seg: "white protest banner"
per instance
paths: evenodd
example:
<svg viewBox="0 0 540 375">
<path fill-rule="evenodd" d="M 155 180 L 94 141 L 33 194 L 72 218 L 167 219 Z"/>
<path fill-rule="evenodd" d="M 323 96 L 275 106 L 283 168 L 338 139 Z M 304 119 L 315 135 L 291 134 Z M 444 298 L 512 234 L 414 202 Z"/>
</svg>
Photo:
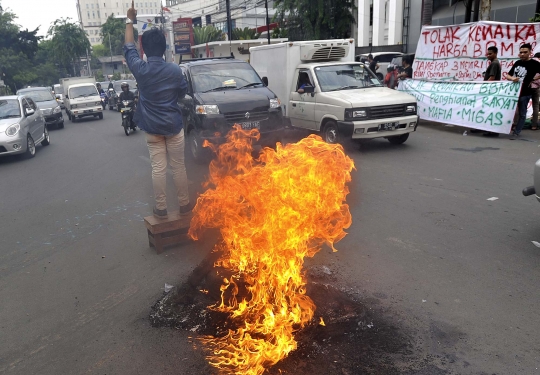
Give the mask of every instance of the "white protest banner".
<svg viewBox="0 0 540 375">
<path fill-rule="evenodd" d="M 471 81 L 467 82 L 453 81 L 432 81 L 407 79 L 399 83 L 398 90 L 408 93 L 416 97 L 418 105 L 418 113 L 421 119 L 445 123 L 493 132 L 506 134 L 510 133 L 512 122 L 518 101 L 521 84 L 508 81 L 493 81 L 485 82 Z"/>
<path fill-rule="evenodd" d="M 423 26 L 413 65 L 413 79 L 421 79 L 436 80 L 446 78 L 452 78 L 456 80 L 467 81 L 483 80 L 483 74 L 490 63 L 485 56 L 488 47 L 495 45 L 498 49 L 498 58 L 501 64 L 504 78 L 510 70 L 514 62 L 518 60 L 519 47 L 525 43 L 531 43 L 534 52 L 540 52 L 540 23 L 517 24 L 485 21 L 480 22 L 447 26 Z"/>
</svg>

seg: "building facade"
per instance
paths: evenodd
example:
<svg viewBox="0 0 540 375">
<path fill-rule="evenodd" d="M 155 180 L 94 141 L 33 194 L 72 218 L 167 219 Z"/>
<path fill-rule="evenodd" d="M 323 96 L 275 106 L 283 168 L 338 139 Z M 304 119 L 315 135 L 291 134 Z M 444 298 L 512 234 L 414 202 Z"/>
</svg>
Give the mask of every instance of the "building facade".
<svg viewBox="0 0 540 375">
<path fill-rule="evenodd" d="M 225 0 L 166 0 L 167 7 L 171 10 L 173 19 L 182 18 L 192 18 L 194 26 L 201 26 L 212 25 L 226 33 L 227 31 L 227 22 L 226 4 Z M 259 28 L 266 25 L 266 12 L 264 0 L 230 0 L 230 8 L 232 28 L 243 28 L 247 27 L 252 29 Z M 273 0 L 268 1 L 269 18 L 271 21 L 275 14 Z"/>
<path fill-rule="evenodd" d="M 536 0 L 491 0 L 491 10 L 489 13 L 489 20 L 494 21 L 513 23 L 526 23 L 535 16 Z M 465 19 L 465 3 L 461 1 L 451 0 L 434 0 L 432 25 L 450 25 L 463 23 Z"/>
<path fill-rule="evenodd" d="M 131 0 L 77 0 L 77 4 L 79 20 L 90 41 L 91 45 L 100 44 L 104 42 L 101 38 L 101 25 L 106 22 L 107 18 L 112 14 L 116 16 L 126 15 L 128 10 L 131 5 Z M 157 0 L 147 1 L 135 1 L 135 7 L 138 12 L 138 18 L 144 15 L 157 15 L 161 10 L 161 1 Z"/>
<path fill-rule="evenodd" d="M 420 36 L 422 7 L 423 0 L 356 0 L 355 4 L 357 8 L 356 23 L 353 27 L 352 35 L 356 41 L 357 49 L 357 53 L 380 52 L 391 52 L 415 53 L 417 42 Z"/>
</svg>

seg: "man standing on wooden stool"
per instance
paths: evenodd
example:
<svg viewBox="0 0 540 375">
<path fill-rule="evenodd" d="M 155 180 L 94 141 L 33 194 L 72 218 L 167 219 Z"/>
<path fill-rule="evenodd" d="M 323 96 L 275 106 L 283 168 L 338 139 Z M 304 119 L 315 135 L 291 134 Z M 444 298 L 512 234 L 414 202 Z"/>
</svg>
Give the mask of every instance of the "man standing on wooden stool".
<svg viewBox="0 0 540 375">
<path fill-rule="evenodd" d="M 140 97 L 134 117 L 134 121 L 138 127 L 146 132 L 146 138 L 152 166 L 152 176 L 155 204 L 153 211 L 154 216 L 161 219 L 167 218 L 166 183 L 167 155 L 171 166 L 180 208 L 180 215 L 189 215 L 193 207 L 189 200 L 187 176 L 184 161 L 184 134 L 181 109 L 178 104 L 178 100 L 184 98 L 187 88 L 187 84 L 179 66 L 173 63 L 166 63 L 163 58 L 166 48 L 166 40 L 162 31 L 155 27 L 143 33 L 142 38 L 142 46 L 147 58 L 147 62 L 141 59 L 135 47 L 133 25 L 136 21 L 137 12 L 132 1 L 131 7 L 127 13 L 124 52 L 127 65 L 137 81 Z"/>
</svg>

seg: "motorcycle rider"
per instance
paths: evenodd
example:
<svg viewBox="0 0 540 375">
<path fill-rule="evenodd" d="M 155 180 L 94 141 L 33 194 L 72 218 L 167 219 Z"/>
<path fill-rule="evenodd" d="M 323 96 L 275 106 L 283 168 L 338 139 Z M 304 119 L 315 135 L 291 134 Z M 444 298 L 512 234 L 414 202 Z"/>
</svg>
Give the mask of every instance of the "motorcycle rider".
<svg viewBox="0 0 540 375">
<path fill-rule="evenodd" d="M 96 86 L 97 89 L 99 94 L 102 95 L 100 94 L 105 94 L 105 92 L 102 88 L 100 83 L 97 83 Z"/>
<path fill-rule="evenodd" d="M 135 97 L 134 93 L 129 90 L 129 85 L 126 81 L 121 83 L 121 88 L 122 92 L 120 93 L 118 106 L 121 108 L 124 106 L 123 101 L 130 101 L 132 102 L 128 105 L 133 109 L 134 109 L 135 105 Z M 135 125 L 133 121 L 133 111 L 132 111 L 130 115 L 131 127 L 135 129 Z"/>
</svg>

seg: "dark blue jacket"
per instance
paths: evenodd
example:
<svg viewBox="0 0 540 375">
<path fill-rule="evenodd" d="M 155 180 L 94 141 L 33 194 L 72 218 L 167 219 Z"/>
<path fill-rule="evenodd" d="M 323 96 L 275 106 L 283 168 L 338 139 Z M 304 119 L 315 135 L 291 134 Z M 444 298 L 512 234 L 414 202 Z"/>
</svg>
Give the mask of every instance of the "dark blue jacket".
<svg viewBox="0 0 540 375">
<path fill-rule="evenodd" d="M 178 100 L 184 98 L 187 88 L 187 84 L 179 66 L 173 63 L 167 63 L 160 57 L 148 57 L 147 62 L 141 59 L 133 43 L 128 43 L 123 46 L 127 65 L 137 81 L 140 97 L 134 117 L 134 121 L 139 128 L 151 134 L 162 135 L 174 135 L 179 133 L 183 127 L 181 110 L 178 104 Z"/>
</svg>

